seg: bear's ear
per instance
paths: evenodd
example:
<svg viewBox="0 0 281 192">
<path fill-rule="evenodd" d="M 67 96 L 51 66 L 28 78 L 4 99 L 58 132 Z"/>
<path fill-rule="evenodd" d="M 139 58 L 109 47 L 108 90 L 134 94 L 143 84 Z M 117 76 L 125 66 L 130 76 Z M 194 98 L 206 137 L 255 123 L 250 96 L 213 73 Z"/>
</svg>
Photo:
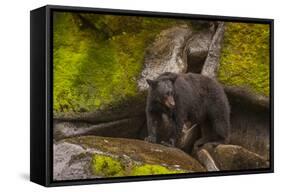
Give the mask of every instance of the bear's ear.
<svg viewBox="0 0 281 192">
<path fill-rule="evenodd" d="M 169 76 L 169 80 L 173 83 L 174 83 L 178 76 L 177 74 L 173 73 L 172 72 Z"/>
<path fill-rule="evenodd" d="M 150 87 L 155 87 L 157 83 L 156 80 L 154 80 L 146 79 L 147 82 Z"/>
</svg>

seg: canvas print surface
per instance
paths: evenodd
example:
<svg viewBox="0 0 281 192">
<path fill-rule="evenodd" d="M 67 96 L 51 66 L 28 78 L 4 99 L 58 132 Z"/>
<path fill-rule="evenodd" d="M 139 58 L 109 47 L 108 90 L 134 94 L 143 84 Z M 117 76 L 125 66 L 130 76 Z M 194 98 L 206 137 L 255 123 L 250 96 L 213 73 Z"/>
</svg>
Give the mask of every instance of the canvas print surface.
<svg viewBox="0 0 281 192">
<path fill-rule="evenodd" d="M 193 19 L 105 14 L 78 12 L 54 11 L 52 15 L 53 91 L 53 181 L 161 175 L 202 173 L 245 170 L 270 168 L 270 106 L 269 102 L 270 90 L 270 24 L 213 21 Z"/>
</svg>

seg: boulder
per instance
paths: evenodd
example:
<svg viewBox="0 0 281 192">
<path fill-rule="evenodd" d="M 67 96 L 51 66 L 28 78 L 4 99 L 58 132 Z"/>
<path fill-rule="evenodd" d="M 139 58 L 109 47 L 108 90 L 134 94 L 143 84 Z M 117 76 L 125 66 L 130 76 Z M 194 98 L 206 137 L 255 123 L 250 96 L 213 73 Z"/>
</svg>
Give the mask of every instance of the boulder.
<svg viewBox="0 0 281 192">
<path fill-rule="evenodd" d="M 269 168 L 269 163 L 266 159 L 261 156 L 246 149 L 240 146 L 234 145 L 218 145 L 215 149 L 213 153 L 213 156 L 218 165 L 221 171 L 222 170 L 245 170 L 254 169 Z"/>
<path fill-rule="evenodd" d="M 211 146 L 207 144 L 205 144 L 203 148 L 198 153 L 197 151 L 198 160 L 206 167 L 208 171 L 217 171 L 222 170 L 220 171 L 239 170 L 245 170 L 256 169 L 269 168 L 270 164 L 268 160 L 263 157 L 240 146 L 236 145 L 225 145 L 221 144 L 214 148 Z"/>
<path fill-rule="evenodd" d="M 131 139 L 115 138 L 92 136 L 82 136 L 78 137 L 65 139 L 54 143 L 54 148 L 53 163 L 54 161 L 53 176 L 54 180 L 61 180 L 84 179 L 110 177 L 134 176 L 139 175 L 179 174 L 195 172 L 204 172 L 205 170 L 200 163 L 182 151 L 176 148 L 171 148 L 156 144 L 153 144 L 139 140 Z"/>
</svg>

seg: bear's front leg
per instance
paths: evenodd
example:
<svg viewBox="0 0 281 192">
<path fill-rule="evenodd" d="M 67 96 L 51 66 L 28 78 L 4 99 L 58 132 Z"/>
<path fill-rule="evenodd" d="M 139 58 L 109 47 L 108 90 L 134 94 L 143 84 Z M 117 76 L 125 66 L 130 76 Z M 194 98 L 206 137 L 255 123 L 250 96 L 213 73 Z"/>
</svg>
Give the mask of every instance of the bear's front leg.
<svg viewBox="0 0 281 192">
<path fill-rule="evenodd" d="M 149 111 L 147 113 L 147 125 L 148 135 L 145 139 L 145 141 L 153 143 L 156 143 L 157 141 L 157 131 L 158 121 L 159 117 L 155 114 Z"/>
<path fill-rule="evenodd" d="M 182 131 L 185 125 L 184 120 L 180 115 L 181 114 L 177 114 L 175 117 L 175 125 L 173 137 L 172 140 L 173 138 L 176 146 L 182 135 Z"/>
<path fill-rule="evenodd" d="M 170 146 L 175 147 L 176 147 L 177 139 L 178 139 L 178 135 L 176 130 L 177 128 L 176 127 L 176 123 L 174 122 L 172 122 L 172 134 L 170 135 L 169 142 Z"/>
</svg>

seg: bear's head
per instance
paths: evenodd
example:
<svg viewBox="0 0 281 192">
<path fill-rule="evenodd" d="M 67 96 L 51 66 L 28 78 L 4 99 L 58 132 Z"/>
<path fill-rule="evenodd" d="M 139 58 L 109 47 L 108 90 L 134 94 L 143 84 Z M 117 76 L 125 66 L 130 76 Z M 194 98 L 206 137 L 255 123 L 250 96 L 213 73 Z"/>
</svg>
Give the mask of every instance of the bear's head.
<svg viewBox="0 0 281 192">
<path fill-rule="evenodd" d="M 175 106 L 174 92 L 173 83 L 172 81 L 168 79 L 154 80 L 147 79 L 147 82 L 150 88 L 150 95 L 153 99 L 153 100 L 158 102 L 167 107 L 172 110 Z"/>
</svg>

